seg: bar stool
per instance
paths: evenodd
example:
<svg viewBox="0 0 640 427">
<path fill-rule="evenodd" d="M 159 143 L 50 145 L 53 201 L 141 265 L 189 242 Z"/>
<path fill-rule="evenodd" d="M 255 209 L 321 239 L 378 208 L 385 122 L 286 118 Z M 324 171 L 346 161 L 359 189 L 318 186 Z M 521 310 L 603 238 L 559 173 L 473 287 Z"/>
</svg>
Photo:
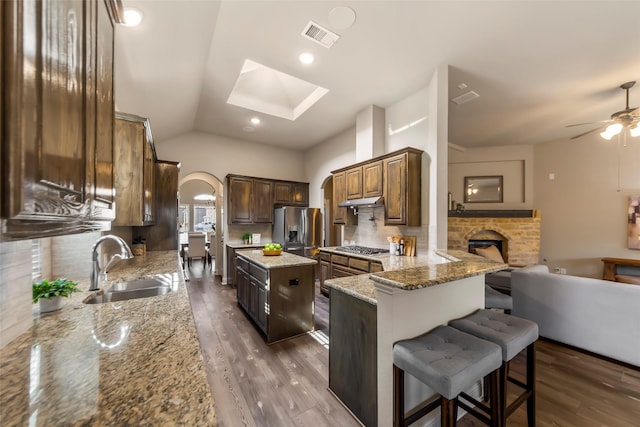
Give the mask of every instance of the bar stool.
<svg viewBox="0 0 640 427">
<path fill-rule="evenodd" d="M 459 330 L 473 335 L 479 338 L 495 343 L 501 347 L 503 363 L 500 368 L 498 397 L 499 397 L 500 426 L 506 426 L 506 420 L 522 403 L 527 402 L 527 418 L 529 427 L 535 427 L 535 342 L 539 337 L 538 325 L 531 321 L 510 315 L 486 309 L 481 309 L 466 317 L 450 321 L 449 325 Z M 526 348 L 526 384 L 509 376 L 509 362 Z M 507 386 L 508 380 L 524 390 L 511 404 L 507 405 Z"/>
<path fill-rule="evenodd" d="M 498 371 L 502 363 L 501 350 L 499 346 L 448 326 L 443 325 L 417 337 L 395 343 L 393 349 L 394 427 L 408 426 L 435 409 L 441 406 L 441 427 L 456 426 L 458 405 L 466 410 L 468 406 L 459 400 L 459 395 L 485 376 L 489 377 L 492 384 L 492 403 L 487 415 L 470 407 L 472 414 L 482 421 L 492 426 L 498 426 L 499 416 L 497 401 Z M 412 414 L 405 418 L 404 401 L 404 372 L 410 374 L 437 392 L 441 396 L 413 409 Z"/>
</svg>

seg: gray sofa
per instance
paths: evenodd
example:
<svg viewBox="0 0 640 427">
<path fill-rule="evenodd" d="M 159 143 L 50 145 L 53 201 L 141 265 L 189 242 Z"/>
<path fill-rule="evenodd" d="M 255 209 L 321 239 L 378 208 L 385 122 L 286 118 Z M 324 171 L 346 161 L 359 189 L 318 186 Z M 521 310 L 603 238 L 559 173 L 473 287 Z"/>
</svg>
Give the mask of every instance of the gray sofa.
<svg viewBox="0 0 640 427">
<path fill-rule="evenodd" d="M 538 324 L 541 336 L 640 367 L 640 286 L 596 279 L 550 273 L 546 265 L 535 265 L 511 271 L 511 295 L 513 299 L 513 315 L 534 321 Z"/>
</svg>

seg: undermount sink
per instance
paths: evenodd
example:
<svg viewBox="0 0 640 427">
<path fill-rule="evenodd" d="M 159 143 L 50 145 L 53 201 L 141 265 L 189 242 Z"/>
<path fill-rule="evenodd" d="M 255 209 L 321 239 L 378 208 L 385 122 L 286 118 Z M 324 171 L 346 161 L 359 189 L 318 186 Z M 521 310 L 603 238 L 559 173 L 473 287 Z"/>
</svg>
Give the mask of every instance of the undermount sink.
<svg viewBox="0 0 640 427">
<path fill-rule="evenodd" d="M 147 279 L 141 279 L 129 281 L 121 282 L 115 284 L 110 287 L 106 292 L 118 292 L 129 291 L 152 288 L 165 287 L 170 287 L 171 283 L 168 283 L 159 279 L 153 278 Z"/>
<path fill-rule="evenodd" d="M 165 285 L 160 285 L 153 287 L 148 287 L 140 289 L 117 291 L 112 292 L 108 291 L 103 294 L 94 296 L 84 301 L 85 304 L 95 304 L 102 303 L 123 301 L 135 299 L 146 298 L 155 296 L 164 295 L 171 292 L 171 288 Z"/>
</svg>

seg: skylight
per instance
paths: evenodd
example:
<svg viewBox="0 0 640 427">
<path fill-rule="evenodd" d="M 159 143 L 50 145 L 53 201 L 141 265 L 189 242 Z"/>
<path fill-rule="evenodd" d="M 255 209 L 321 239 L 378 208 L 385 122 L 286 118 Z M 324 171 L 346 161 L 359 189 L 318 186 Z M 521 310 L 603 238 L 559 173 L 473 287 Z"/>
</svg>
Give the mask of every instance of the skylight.
<svg viewBox="0 0 640 427">
<path fill-rule="evenodd" d="M 244 63 L 227 103 L 263 113 L 291 120 L 295 120 L 326 94 L 329 90 L 247 59 Z"/>
</svg>

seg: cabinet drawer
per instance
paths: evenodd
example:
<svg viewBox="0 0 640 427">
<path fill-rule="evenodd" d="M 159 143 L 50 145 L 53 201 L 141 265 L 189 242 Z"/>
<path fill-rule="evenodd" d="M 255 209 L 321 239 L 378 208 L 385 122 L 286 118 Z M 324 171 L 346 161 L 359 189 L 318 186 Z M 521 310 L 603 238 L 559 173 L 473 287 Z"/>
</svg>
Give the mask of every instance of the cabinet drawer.
<svg viewBox="0 0 640 427">
<path fill-rule="evenodd" d="M 319 257 L 321 261 L 325 261 L 329 262 L 331 258 L 331 254 L 320 251 Z"/>
<path fill-rule="evenodd" d="M 350 259 L 346 256 L 338 255 L 333 254 L 331 257 L 331 260 L 333 264 L 348 266 L 348 259 Z"/>
<path fill-rule="evenodd" d="M 334 267 L 331 271 L 332 275 L 332 279 L 333 278 L 347 277 L 355 274 L 350 270 L 338 267 Z"/>
<path fill-rule="evenodd" d="M 249 265 L 249 274 L 257 280 L 263 283 L 266 283 L 267 279 L 268 271 L 252 263 L 250 264 Z"/>
<path fill-rule="evenodd" d="M 370 272 L 378 272 L 383 271 L 383 267 L 381 263 L 376 261 L 377 262 L 373 262 L 372 260 L 370 267 Z"/>
<path fill-rule="evenodd" d="M 363 259 L 355 258 L 349 258 L 349 267 L 360 270 L 364 272 L 369 272 L 369 261 Z"/>
<path fill-rule="evenodd" d="M 236 260 L 237 267 L 242 269 L 246 272 L 250 271 L 249 270 L 249 263 L 246 259 L 239 257 L 237 257 L 237 262 Z"/>
</svg>

